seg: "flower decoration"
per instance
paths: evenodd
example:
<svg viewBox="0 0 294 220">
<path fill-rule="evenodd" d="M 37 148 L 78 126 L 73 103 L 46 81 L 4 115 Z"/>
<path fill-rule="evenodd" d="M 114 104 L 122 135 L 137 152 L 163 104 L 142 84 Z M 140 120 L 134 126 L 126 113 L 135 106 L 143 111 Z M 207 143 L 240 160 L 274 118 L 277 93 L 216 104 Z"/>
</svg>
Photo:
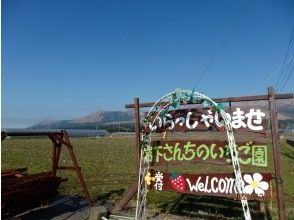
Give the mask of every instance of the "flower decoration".
<svg viewBox="0 0 294 220">
<path fill-rule="evenodd" d="M 248 194 L 252 194 L 254 190 L 254 192 L 257 196 L 261 197 L 265 195 L 265 191 L 268 190 L 269 186 L 269 185 L 266 181 L 262 181 L 263 176 L 259 173 L 254 173 L 252 176 L 248 174 L 245 174 L 243 178 L 248 185 L 247 184 L 244 188 L 245 193 Z"/>
<path fill-rule="evenodd" d="M 150 172 L 148 172 L 145 177 L 145 180 L 148 186 L 149 185 L 151 184 L 151 181 L 155 181 L 155 177 L 152 177 Z"/>
</svg>

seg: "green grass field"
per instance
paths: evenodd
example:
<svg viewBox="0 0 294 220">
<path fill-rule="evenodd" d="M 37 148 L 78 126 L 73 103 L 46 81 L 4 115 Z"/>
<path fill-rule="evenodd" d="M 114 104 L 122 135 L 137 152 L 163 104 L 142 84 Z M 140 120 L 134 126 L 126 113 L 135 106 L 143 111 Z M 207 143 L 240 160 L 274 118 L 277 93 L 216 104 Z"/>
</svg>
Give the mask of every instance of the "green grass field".
<svg viewBox="0 0 294 220">
<path fill-rule="evenodd" d="M 122 192 L 130 186 L 136 179 L 136 166 L 135 162 L 136 158 L 135 142 L 134 137 L 106 137 L 97 139 L 85 138 L 70 138 L 77 158 L 80 165 L 92 199 L 94 200 L 103 198 L 114 203 L 120 198 Z M 45 138 L 11 138 L 3 141 L 1 149 L 2 157 L 2 170 L 20 167 L 27 167 L 29 173 L 34 173 L 51 170 L 51 162 L 52 144 L 50 140 Z M 215 199 L 183 197 L 181 194 L 165 192 L 161 193 L 151 192 L 148 198 L 148 205 L 150 209 L 160 212 L 171 212 L 175 209 L 187 210 L 183 213 L 189 215 L 198 207 L 202 206 L 208 208 L 212 202 L 219 204 L 221 209 L 225 200 L 221 201 L 216 201 Z M 289 219 L 294 218 L 294 147 L 282 141 L 281 149 L 282 172 L 284 183 L 285 202 L 287 213 Z M 228 171 L 233 169 L 229 166 L 202 165 L 198 164 L 188 165 L 185 164 L 175 168 L 176 170 L 184 172 L 193 172 L 197 173 Z M 58 175 L 68 178 L 68 181 L 62 184 L 59 191 L 64 194 L 82 194 L 76 177 L 72 171 L 59 171 Z M 270 163 L 268 168 L 264 169 L 258 169 L 248 166 L 242 167 L 242 171 L 269 171 L 273 172 L 273 161 L 272 157 L 271 146 L 269 146 Z M 60 165 L 69 165 L 71 164 L 65 147 L 61 151 Z M 276 202 L 274 201 L 266 204 L 273 219 L 277 219 Z M 194 202 L 199 206 L 191 208 L 187 204 L 191 204 Z M 134 206 L 135 200 L 129 205 Z M 167 169 L 174 169 L 171 166 Z"/>
</svg>

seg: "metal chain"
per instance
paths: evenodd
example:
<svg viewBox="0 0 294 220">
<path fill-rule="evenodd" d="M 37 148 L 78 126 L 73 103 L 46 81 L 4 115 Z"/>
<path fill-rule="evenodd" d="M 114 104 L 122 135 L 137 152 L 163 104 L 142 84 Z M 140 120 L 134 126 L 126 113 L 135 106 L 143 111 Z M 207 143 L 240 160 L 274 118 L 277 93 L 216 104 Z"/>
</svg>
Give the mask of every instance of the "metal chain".
<svg viewBox="0 0 294 220">
<path fill-rule="evenodd" d="M 223 118 L 225 122 L 225 126 L 226 128 L 229 145 L 230 153 L 235 176 L 235 179 L 238 192 L 240 194 L 241 198 L 241 202 L 245 219 L 246 220 L 251 220 L 251 216 L 249 207 L 247 199 L 245 194 L 244 193 L 244 186 L 241 171 L 239 162 L 238 157 L 238 152 L 236 148 L 236 145 L 234 137 L 230 119 L 227 116 L 224 110 L 221 109 L 220 111 Z"/>
</svg>

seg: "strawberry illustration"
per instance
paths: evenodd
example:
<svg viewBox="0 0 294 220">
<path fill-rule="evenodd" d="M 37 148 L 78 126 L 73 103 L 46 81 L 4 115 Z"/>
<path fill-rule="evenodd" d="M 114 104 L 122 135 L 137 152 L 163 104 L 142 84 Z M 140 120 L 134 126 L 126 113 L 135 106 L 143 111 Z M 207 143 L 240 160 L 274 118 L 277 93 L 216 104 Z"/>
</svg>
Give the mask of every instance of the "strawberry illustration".
<svg viewBox="0 0 294 220">
<path fill-rule="evenodd" d="M 177 173 L 171 173 L 169 181 L 170 181 L 170 185 L 177 191 L 181 192 L 185 192 L 186 188 L 186 183 L 185 179 L 181 174 Z"/>
</svg>

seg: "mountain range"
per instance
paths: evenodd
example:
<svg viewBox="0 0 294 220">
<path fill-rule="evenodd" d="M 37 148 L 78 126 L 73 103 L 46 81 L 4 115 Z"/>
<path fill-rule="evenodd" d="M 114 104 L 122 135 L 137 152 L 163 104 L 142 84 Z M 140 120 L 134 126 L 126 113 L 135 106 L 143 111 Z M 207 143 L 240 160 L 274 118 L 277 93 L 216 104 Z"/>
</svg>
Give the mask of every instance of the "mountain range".
<svg viewBox="0 0 294 220">
<path fill-rule="evenodd" d="M 104 129 L 110 131 L 114 131 L 118 130 L 125 131 L 133 131 L 133 123 L 134 117 L 132 111 L 97 111 L 83 117 L 78 118 L 70 120 L 62 120 L 46 119 L 39 121 L 41 122 L 36 123 L 29 127 L 31 129 Z"/>
</svg>

